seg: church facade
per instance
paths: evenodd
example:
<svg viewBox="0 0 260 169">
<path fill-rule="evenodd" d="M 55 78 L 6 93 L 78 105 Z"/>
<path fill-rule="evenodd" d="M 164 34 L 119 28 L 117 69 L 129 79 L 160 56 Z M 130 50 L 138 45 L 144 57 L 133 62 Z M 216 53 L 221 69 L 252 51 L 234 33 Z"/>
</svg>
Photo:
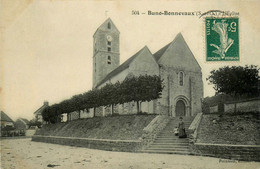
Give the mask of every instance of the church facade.
<svg viewBox="0 0 260 169">
<path fill-rule="evenodd" d="M 140 103 L 140 110 L 146 113 L 167 115 L 176 117 L 179 116 L 193 116 L 200 112 L 201 112 L 201 100 L 203 97 L 203 85 L 201 68 L 188 46 L 180 32 L 174 40 L 153 54 L 150 51 L 147 46 L 144 47 L 126 61 L 120 65 L 120 41 L 119 37 L 120 33 L 110 18 L 109 18 L 97 29 L 93 37 L 93 88 L 100 88 L 104 86 L 108 83 L 115 83 L 118 81 L 122 81 L 128 76 L 151 75 L 159 75 L 164 81 L 164 87 L 161 98 L 147 102 Z M 131 102 L 113 106 L 113 113 L 124 114 L 137 114 L 137 106 L 135 102 Z M 112 107 L 100 107 L 92 110 L 95 116 L 106 116 L 112 114 Z"/>
</svg>

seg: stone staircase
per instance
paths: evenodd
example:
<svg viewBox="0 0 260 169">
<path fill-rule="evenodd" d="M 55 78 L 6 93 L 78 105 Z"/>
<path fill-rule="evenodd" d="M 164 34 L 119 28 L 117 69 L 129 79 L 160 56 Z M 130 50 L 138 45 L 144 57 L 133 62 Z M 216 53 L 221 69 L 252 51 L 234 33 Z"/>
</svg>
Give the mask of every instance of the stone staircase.
<svg viewBox="0 0 260 169">
<path fill-rule="evenodd" d="M 157 136 L 153 143 L 148 146 L 150 147 L 148 147 L 141 152 L 150 153 L 158 153 L 177 154 L 185 154 L 183 155 L 191 154 L 191 152 L 189 150 L 189 139 L 187 138 L 178 138 L 180 137 L 174 135 L 173 130 L 177 125 L 178 127 L 179 120 L 180 122 L 179 118 L 175 117 L 176 118 L 172 118 L 167 125 Z M 188 130 L 189 127 L 194 117 L 184 117 L 183 120 L 185 127 L 185 128 L 187 135 L 189 135 Z"/>
</svg>

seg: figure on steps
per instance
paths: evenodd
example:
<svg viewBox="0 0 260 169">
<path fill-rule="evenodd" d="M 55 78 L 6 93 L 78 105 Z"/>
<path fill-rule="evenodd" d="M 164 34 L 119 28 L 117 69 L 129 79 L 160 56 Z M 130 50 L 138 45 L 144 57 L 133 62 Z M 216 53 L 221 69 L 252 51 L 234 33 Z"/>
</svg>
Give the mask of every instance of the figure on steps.
<svg viewBox="0 0 260 169">
<path fill-rule="evenodd" d="M 179 130 L 180 129 L 176 126 L 174 129 L 174 131 L 173 131 L 175 136 L 178 136 Z"/>
<path fill-rule="evenodd" d="M 185 130 L 184 122 L 181 120 L 184 118 L 180 117 L 179 128 L 179 134 L 178 132 L 179 138 L 186 138 L 187 136 Z"/>
</svg>

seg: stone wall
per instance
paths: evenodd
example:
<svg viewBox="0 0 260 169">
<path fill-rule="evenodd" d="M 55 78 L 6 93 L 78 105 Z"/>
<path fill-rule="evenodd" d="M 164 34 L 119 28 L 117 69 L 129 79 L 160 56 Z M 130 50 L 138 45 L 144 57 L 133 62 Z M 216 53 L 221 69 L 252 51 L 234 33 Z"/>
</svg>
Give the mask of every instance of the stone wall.
<svg viewBox="0 0 260 169">
<path fill-rule="evenodd" d="M 181 99 L 182 100 L 184 101 L 186 108 L 186 116 L 193 116 L 201 112 L 201 99 L 203 96 L 203 89 L 202 76 L 201 72 L 198 72 L 186 71 L 185 68 L 178 68 L 166 66 L 161 65 L 160 70 L 160 75 L 163 80 L 164 78 L 164 84 L 165 86 L 162 92 L 162 98 L 158 100 L 160 103 L 160 112 L 163 112 L 163 114 L 172 116 L 176 116 L 175 110 L 177 101 Z M 179 81 L 179 72 L 183 72 L 184 76 L 183 82 L 183 86 L 180 86 Z"/>
<path fill-rule="evenodd" d="M 255 99 L 250 99 L 234 102 L 226 103 L 224 104 L 224 108 L 225 112 L 229 112 L 227 113 L 234 112 L 239 112 L 237 111 L 243 112 L 260 111 L 260 98 L 253 98 Z"/>
<path fill-rule="evenodd" d="M 116 140 L 100 139 L 80 138 L 68 137 L 48 136 L 33 136 L 32 139 L 32 141 L 49 143 L 56 144 L 66 145 L 73 146 L 84 147 L 93 149 L 97 149 L 111 151 L 117 151 L 132 152 L 136 152 L 140 150 L 141 146 L 141 141 L 137 140 Z"/>
<path fill-rule="evenodd" d="M 193 120 L 191 124 L 188 129 L 189 133 L 190 133 L 189 136 L 189 140 L 190 144 L 191 144 L 195 143 L 197 138 L 198 130 L 202 117 L 202 113 L 198 113 Z"/>
<path fill-rule="evenodd" d="M 93 112 L 89 112 L 91 111 L 86 109 L 84 110 L 76 111 L 69 113 L 68 117 L 69 116 L 70 117 L 66 118 L 67 119 L 74 120 L 78 119 L 87 118 L 92 118 L 93 116 Z M 63 121 L 66 122 L 64 121 L 68 121 L 66 120 L 65 119 L 65 117 Z"/>
<path fill-rule="evenodd" d="M 211 113 L 217 113 L 218 111 L 218 105 L 213 106 L 209 107 L 210 114 Z"/>
<path fill-rule="evenodd" d="M 260 161 L 260 146 L 258 145 L 237 145 L 217 144 L 211 144 L 199 143 L 195 143 L 191 148 L 194 154 L 199 155 L 205 156 L 209 156 L 221 158 L 231 159 L 235 160 L 254 161 Z"/>
<path fill-rule="evenodd" d="M 260 102 L 260 98 L 250 98 L 252 99 L 247 99 L 241 100 L 230 102 L 224 103 L 224 112 L 228 113 L 241 112 L 249 112 L 260 111 L 260 106 L 259 108 Z M 209 107 L 210 111 L 210 113 L 218 113 L 221 108 L 221 104 L 217 104 L 219 105 L 216 105 Z M 222 110 L 223 112 L 223 108 L 222 106 Z M 223 104 L 222 105 L 223 107 Z"/>
</svg>

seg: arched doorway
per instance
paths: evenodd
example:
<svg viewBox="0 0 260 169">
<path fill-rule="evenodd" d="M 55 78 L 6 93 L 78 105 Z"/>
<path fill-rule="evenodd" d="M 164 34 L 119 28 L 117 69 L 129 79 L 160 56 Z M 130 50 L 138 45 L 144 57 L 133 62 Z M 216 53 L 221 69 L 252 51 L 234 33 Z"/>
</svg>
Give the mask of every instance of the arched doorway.
<svg viewBox="0 0 260 169">
<path fill-rule="evenodd" d="M 177 118 L 179 116 L 185 116 L 186 112 L 185 114 L 186 110 L 186 106 L 184 102 L 185 101 L 179 100 L 178 100 L 176 104 L 176 110 L 175 110 Z"/>
</svg>

